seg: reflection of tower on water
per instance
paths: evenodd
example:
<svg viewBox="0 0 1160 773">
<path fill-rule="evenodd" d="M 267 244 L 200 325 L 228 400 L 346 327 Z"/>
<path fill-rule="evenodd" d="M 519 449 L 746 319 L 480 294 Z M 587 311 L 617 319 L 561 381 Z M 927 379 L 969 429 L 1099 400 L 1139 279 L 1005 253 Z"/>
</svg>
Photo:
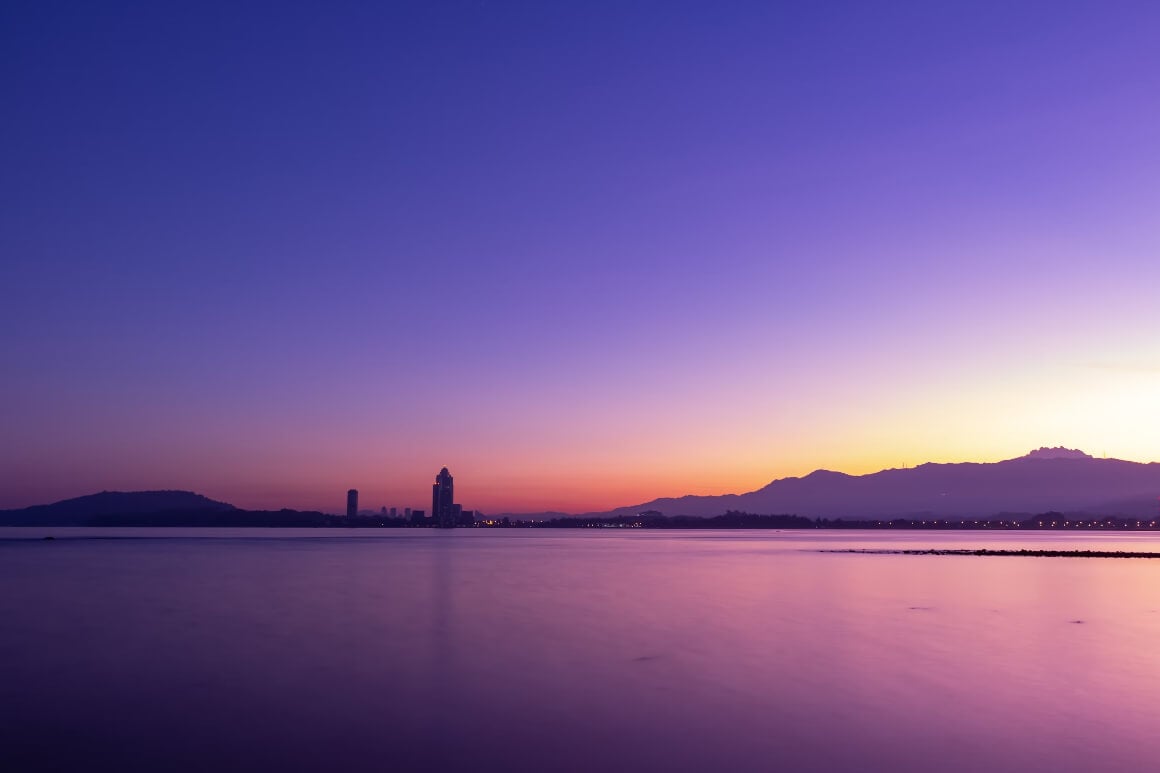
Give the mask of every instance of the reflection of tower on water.
<svg viewBox="0 0 1160 773">
<path fill-rule="evenodd" d="M 431 693 L 432 727 L 442 727 L 449 717 L 456 715 L 454 710 L 461 702 L 461 673 L 456 651 L 456 620 L 453 595 L 456 581 L 453 551 L 457 541 L 449 535 L 436 535 L 431 545 L 431 564 L 432 570 L 431 639 L 429 651 L 431 656 Z M 444 748 L 441 753 L 451 753 L 450 749 Z"/>
</svg>

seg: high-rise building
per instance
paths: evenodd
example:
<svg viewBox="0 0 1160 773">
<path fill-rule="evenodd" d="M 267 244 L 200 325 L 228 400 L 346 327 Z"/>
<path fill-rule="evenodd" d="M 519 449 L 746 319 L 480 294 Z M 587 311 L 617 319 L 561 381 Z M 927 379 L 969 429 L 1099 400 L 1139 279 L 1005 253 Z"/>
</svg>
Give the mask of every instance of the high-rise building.
<svg viewBox="0 0 1160 773">
<path fill-rule="evenodd" d="M 452 527 L 456 525 L 454 510 L 453 479 L 447 468 L 443 467 L 433 482 L 432 516 L 436 527 Z"/>
<path fill-rule="evenodd" d="M 358 510 L 358 491 L 355 489 L 350 489 L 347 494 L 347 506 L 346 513 L 348 517 L 352 517 L 357 516 Z"/>
</svg>

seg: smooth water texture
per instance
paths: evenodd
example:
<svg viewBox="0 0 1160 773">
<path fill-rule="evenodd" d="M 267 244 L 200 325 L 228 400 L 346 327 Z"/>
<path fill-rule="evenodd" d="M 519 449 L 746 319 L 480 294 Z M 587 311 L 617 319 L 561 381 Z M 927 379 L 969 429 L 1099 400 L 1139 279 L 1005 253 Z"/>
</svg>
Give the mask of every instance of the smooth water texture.
<svg viewBox="0 0 1160 773">
<path fill-rule="evenodd" d="M 1160 550 L 1160 539 L 1150 534 L 931 532 L 389 531 L 0 529 L 0 770 L 583 770 L 1022 771 L 1155 770 L 1160 755 L 1160 559 L 859 555 L 816 552 L 821 548 L 952 547 Z"/>
</svg>

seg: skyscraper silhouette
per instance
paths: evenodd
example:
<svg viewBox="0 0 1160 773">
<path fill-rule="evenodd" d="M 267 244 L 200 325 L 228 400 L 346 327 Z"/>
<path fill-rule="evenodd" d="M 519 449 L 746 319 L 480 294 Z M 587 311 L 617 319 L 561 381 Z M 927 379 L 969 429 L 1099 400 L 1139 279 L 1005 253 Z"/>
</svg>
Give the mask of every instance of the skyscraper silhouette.
<svg viewBox="0 0 1160 773">
<path fill-rule="evenodd" d="M 355 489 L 350 489 L 347 494 L 347 509 L 346 513 L 348 517 L 352 517 L 357 516 L 358 508 L 358 491 Z"/>
<path fill-rule="evenodd" d="M 435 526 L 447 528 L 457 525 L 454 510 L 453 479 L 447 468 L 443 467 L 437 476 L 433 485 L 432 514 Z"/>
</svg>

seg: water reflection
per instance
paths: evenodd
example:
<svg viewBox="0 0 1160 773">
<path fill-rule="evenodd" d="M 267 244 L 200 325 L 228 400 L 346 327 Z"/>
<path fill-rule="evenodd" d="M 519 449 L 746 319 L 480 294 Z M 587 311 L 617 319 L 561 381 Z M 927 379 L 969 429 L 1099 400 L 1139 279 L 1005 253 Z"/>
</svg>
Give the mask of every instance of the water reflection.
<svg viewBox="0 0 1160 773">
<path fill-rule="evenodd" d="M 785 769 L 806 770 L 1148 770 L 1160 749 L 1149 724 L 1160 705 L 1160 663 L 1152 645 L 1160 633 L 1160 561 L 1141 560 L 827 554 L 813 551 L 840 546 L 1160 549 L 1150 535 L 810 533 L 414 533 L 331 536 L 312 532 L 134 532 L 132 540 L 0 541 L 0 582 L 11 591 L 0 595 L 0 767 L 7 769 L 251 769 L 390 768 L 404 770 Z"/>
</svg>

